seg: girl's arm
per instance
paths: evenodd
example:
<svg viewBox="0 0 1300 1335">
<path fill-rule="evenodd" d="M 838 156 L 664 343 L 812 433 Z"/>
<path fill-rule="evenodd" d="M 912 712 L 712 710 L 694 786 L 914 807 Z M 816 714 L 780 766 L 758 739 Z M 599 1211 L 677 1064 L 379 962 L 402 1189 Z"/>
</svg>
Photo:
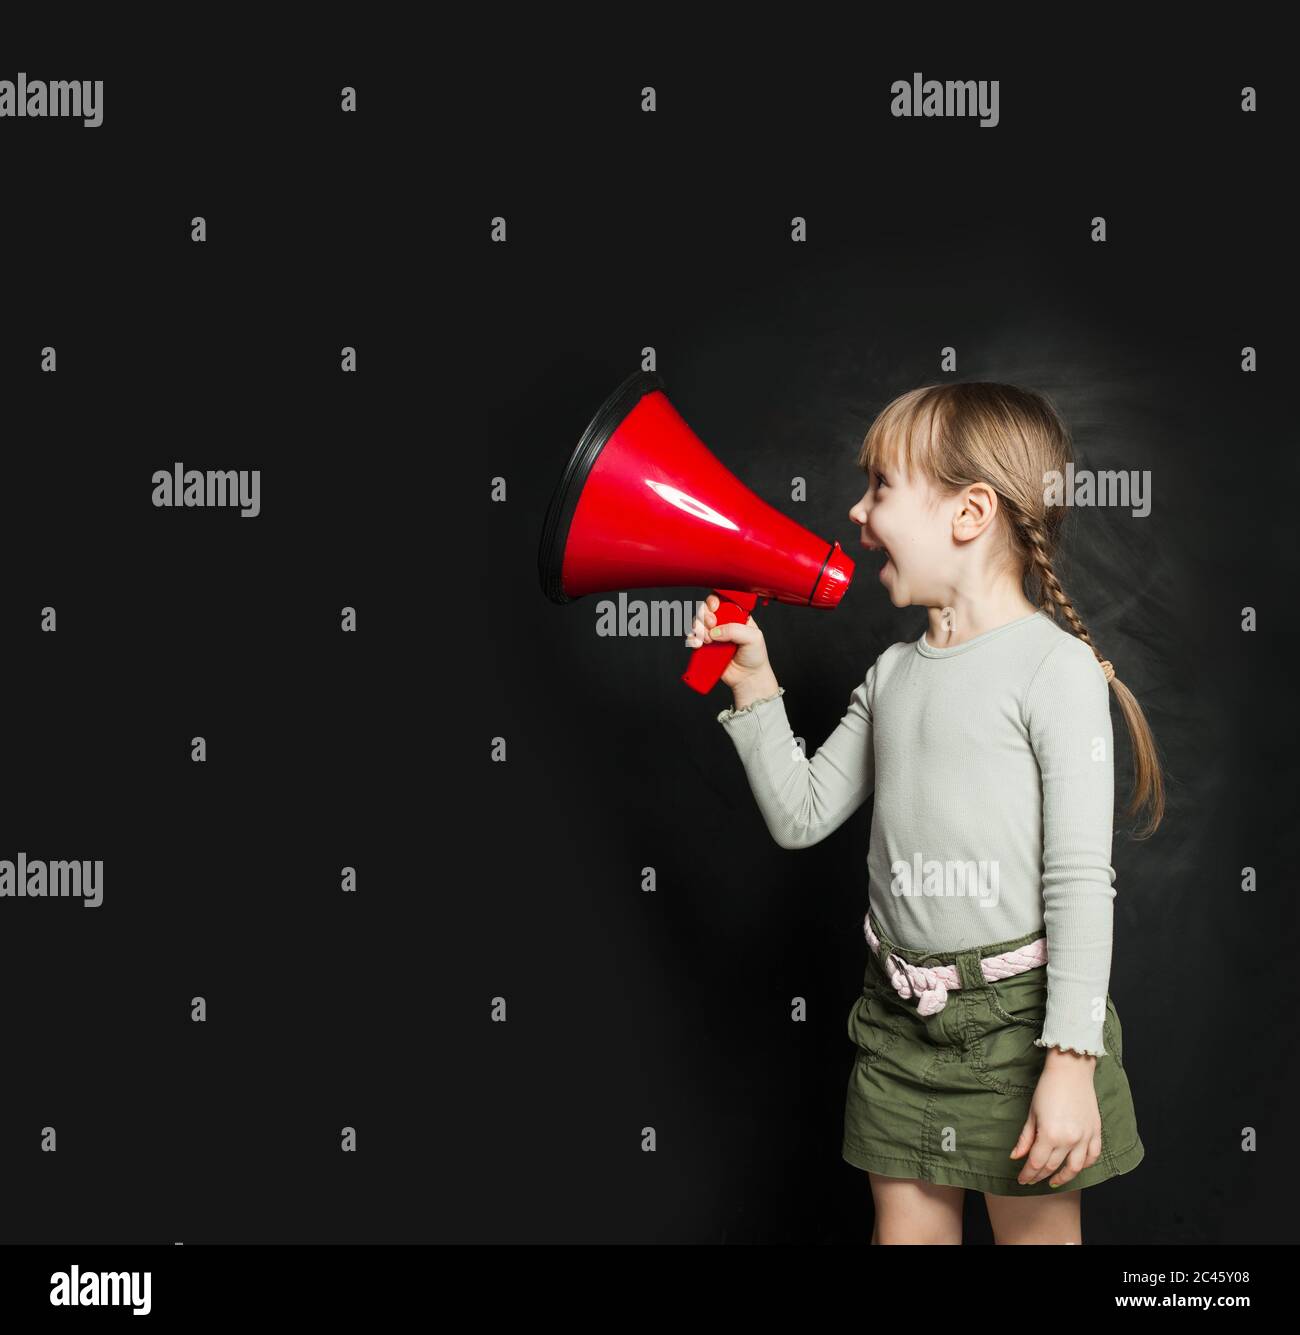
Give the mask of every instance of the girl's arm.
<svg viewBox="0 0 1300 1335">
<path fill-rule="evenodd" d="M 783 703 L 784 690 L 771 678 L 774 693 L 740 707 L 721 711 L 717 717 L 735 745 L 761 813 L 774 841 L 782 848 L 796 849 L 820 842 L 840 826 L 874 790 L 874 751 L 872 739 L 872 711 L 877 664 L 873 664 L 864 681 L 854 689 L 841 722 L 809 761 L 795 741 Z"/>
<path fill-rule="evenodd" d="M 1103 1034 L 1111 962 L 1115 871 L 1112 864 L 1114 760 L 1108 684 L 1091 649 L 1081 639 L 1065 636 L 1046 656 L 1028 686 L 1023 704 L 1024 718 L 1042 777 L 1042 892 L 1048 949 L 1046 1018 L 1038 1045 L 1104 1057 Z"/>
</svg>

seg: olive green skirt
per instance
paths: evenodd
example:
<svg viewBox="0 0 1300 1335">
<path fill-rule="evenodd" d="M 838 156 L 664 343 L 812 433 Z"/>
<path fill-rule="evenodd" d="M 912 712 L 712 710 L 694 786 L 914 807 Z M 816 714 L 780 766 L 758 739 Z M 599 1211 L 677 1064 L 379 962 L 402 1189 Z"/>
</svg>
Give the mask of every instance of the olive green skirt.
<svg viewBox="0 0 1300 1335">
<path fill-rule="evenodd" d="M 1049 1185 L 1050 1178 L 1025 1186 L 1016 1181 L 1029 1157 L 1009 1158 L 1027 1119 L 1032 1096 L 1049 1050 L 1033 1043 L 1041 1036 L 1046 1012 L 1046 965 L 991 983 L 982 978 L 979 959 L 1028 944 L 1043 933 L 954 953 L 928 954 L 890 944 L 872 913 L 870 921 L 883 949 L 919 967 L 956 964 L 963 986 L 949 993 L 944 1008 L 926 1017 L 918 1014 L 916 997 L 902 998 L 889 980 L 880 957 L 869 949 L 862 994 L 850 1011 L 846 1028 L 857 1050 L 847 1089 L 842 1157 L 853 1166 L 889 1177 L 917 1179 L 1008 1196 L 1049 1194 L 1093 1185 L 1134 1168 L 1143 1158 L 1130 1087 L 1123 1065 L 1121 1023 L 1108 995 L 1102 1041 L 1107 1055 L 1095 1058 L 1094 1085 L 1101 1121 L 1102 1157 L 1057 1189 Z"/>
</svg>

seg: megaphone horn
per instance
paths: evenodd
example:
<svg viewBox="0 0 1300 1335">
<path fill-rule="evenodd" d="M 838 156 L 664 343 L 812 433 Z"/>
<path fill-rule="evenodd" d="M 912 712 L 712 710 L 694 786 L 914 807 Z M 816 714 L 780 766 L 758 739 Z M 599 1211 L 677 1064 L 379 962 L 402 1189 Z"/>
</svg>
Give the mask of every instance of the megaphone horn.
<svg viewBox="0 0 1300 1335">
<path fill-rule="evenodd" d="M 745 621 L 759 600 L 827 608 L 838 606 L 851 581 L 855 564 L 837 542 L 827 543 L 755 495 L 708 450 L 674 408 L 657 373 L 635 372 L 610 394 L 590 421 L 568 461 L 545 514 L 538 554 L 539 577 L 544 594 L 560 605 L 594 592 L 677 585 L 710 587 L 719 597 L 718 622 Z M 696 648 L 682 680 L 701 694 L 713 688 L 737 650 L 735 643 L 715 643 Z"/>
</svg>

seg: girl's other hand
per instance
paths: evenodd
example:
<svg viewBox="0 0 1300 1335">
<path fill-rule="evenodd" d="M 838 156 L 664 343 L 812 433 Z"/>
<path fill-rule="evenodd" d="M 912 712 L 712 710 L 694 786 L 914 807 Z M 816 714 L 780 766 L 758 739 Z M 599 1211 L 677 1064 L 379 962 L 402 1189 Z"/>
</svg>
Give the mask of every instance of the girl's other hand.
<svg viewBox="0 0 1300 1335">
<path fill-rule="evenodd" d="M 1049 1180 L 1052 1187 L 1059 1187 L 1098 1161 L 1101 1155 L 1101 1119 L 1093 1081 L 1096 1058 L 1089 1055 L 1060 1052 L 1050 1048 L 1034 1092 L 1028 1117 L 1010 1157 L 1028 1156 L 1017 1179 L 1023 1185 Z"/>
<path fill-rule="evenodd" d="M 687 647 L 698 648 L 707 643 L 735 643 L 738 647 L 719 680 L 736 692 L 737 708 L 762 695 L 775 694 L 778 688 L 769 661 L 763 634 L 751 614 L 745 622 L 728 623 L 719 627 L 716 613 L 721 601 L 716 594 L 710 594 L 701 605 L 685 643 Z"/>
</svg>

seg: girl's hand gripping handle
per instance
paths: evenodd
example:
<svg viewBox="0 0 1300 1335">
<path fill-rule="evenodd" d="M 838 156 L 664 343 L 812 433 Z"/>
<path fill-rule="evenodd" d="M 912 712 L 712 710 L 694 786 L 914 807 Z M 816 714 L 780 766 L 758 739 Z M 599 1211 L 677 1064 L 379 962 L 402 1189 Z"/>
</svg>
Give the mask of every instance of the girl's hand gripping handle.
<svg viewBox="0 0 1300 1335">
<path fill-rule="evenodd" d="M 697 646 L 682 680 L 699 694 L 707 693 L 721 679 L 734 688 L 738 682 L 769 666 L 763 637 L 750 614 L 760 596 L 750 592 L 720 589 L 709 596 L 695 621 L 687 645 Z M 736 626 L 736 630 L 725 630 L 720 641 L 710 635 L 715 626 Z M 733 666 L 732 661 L 742 649 L 740 660 Z M 771 600 L 763 597 L 764 605 Z"/>
</svg>

